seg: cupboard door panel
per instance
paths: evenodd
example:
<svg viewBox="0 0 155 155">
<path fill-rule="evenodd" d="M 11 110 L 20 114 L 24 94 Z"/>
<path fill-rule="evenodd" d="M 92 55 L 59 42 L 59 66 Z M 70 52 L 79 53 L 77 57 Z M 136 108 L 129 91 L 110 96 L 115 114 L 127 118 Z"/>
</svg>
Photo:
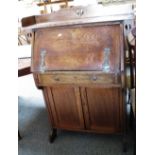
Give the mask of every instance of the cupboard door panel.
<svg viewBox="0 0 155 155">
<path fill-rule="evenodd" d="M 118 88 L 86 88 L 87 102 L 88 109 L 89 113 L 89 128 L 92 130 L 101 130 L 107 132 L 112 132 L 119 131 L 120 129 L 120 89 Z"/>
<path fill-rule="evenodd" d="M 48 93 L 50 100 L 51 107 L 54 118 L 55 123 L 58 128 L 73 129 L 84 129 L 84 123 L 82 110 L 81 103 L 79 88 L 77 87 L 71 87 L 67 86 L 63 87 L 64 86 L 61 86 L 57 87 L 52 87 L 48 88 Z"/>
</svg>

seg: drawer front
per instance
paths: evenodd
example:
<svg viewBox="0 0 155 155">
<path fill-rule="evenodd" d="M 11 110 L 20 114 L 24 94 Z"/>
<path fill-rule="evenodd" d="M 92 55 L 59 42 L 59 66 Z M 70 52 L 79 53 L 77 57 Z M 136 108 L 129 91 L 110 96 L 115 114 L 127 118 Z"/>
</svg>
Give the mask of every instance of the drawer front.
<svg viewBox="0 0 155 155">
<path fill-rule="evenodd" d="M 55 84 L 118 84 L 120 79 L 112 74 L 108 74 L 94 73 L 68 73 L 62 72 L 60 73 L 43 74 L 39 74 L 38 76 L 39 81 L 39 85 L 44 86 L 49 86 Z"/>
<path fill-rule="evenodd" d="M 108 25 L 104 25 L 95 25 L 75 26 L 61 27 L 41 29 L 36 30 L 35 35 L 35 39 L 33 57 L 32 70 L 35 71 L 40 72 L 56 70 L 82 70 L 87 71 L 94 70 L 110 72 L 114 72 L 119 70 L 120 54 L 120 24 Z M 107 66 L 108 70 L 105 70 Z"/>
</svg>

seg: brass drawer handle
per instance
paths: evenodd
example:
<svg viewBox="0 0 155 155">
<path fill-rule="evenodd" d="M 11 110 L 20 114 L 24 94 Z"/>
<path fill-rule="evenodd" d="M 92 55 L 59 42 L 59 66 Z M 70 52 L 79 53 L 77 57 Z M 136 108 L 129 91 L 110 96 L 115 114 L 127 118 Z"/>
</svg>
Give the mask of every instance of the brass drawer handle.
<svg viewBox="0 0 155 155">
<path fill-rule="evenodd" d="M 61 80 L 57 77 L 55 77 L 54 79 L 55 81 L 59 81 Z"/>
<path fill-rule="evenodd" d="M 97 78 L 94 74 L 91 78 L 92 81 L 96 81 L 97 79 Z"/>
<path fill-rule="evenodd" d="M 78 16 L 82 16 L 84 14 L 84 10 L 80 9 L 76 11 L 76 13 Z"/>
</svg>

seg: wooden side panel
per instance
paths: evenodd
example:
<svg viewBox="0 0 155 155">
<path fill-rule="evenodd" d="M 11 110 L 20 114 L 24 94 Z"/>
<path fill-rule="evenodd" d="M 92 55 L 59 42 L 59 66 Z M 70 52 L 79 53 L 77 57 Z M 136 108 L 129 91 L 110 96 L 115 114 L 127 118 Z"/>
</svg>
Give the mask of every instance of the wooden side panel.
<svg viewBox="0 0 155 155">
<path fill-rule="evenodd" d="M 67 87 L 60 86 L 58 87 L 53 87 L 49 88 L 48 93 L 49 98 L 53 116 L 56 127 L 60 128 L 69 129 L 84 129 L 84 125 L 83 114 L 81 104 L 80 94 L 79 89 L 78 87 L 73 87 L 65 86 Z"/>
<path fill-rule="evenodd" d="M 39 71 L 37 72 L 56 70 L 95 70 L 103 70 L 103 68 L 105 57 L 105 49 L 110 49 L 110 53 L 107 61 L 109 62 L 110 68 L 110 72 L 114 72 L 119 70 L 119 57 L 120 50 L 119 45 L 120 39 L 119 41 L 120 26 L 119 24 L 109 25 L 100 25 L 91 26 L 93 25 L 75 26 L 66 27 L 52 28 L 40 29 L 36 30 L 35 36 L 34 57 L 34 62 L 32 67 L 33 71 Z"/>
<path fill-rule="evenodd" d="M 103 88 L 105 89 L 99 88 L 86 88 L 87 99 L 87 103 L 89 114 L 89 128 L 92 130 L 96 130 L 108 132 L 116 132 L 121 131 L 120 126 L 121 122 L 120 121 L 120 89 L 118 88 Z"/>
</svg>

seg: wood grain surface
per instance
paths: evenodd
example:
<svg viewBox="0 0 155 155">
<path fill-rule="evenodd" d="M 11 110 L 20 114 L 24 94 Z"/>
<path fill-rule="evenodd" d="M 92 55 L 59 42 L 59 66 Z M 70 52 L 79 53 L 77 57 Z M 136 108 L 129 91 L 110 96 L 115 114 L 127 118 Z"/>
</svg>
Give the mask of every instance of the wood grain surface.
<svg viewBox="0 0 155 155">
<path fill-rule="evenodd" d="M 34 57 L 33 61 L 34 61 L 32 68 L 33 71 L 42 71 L 43 67 L 43 71 L 58 70 L 103 70 L 103 65 L 105 47 L 110 49 L 110 55 L 109 59 L 110 67 L 110 72 L 114 72 L 119 70 L 120 64 L 120 46 L 119 48 L 120 41 L 119 36 L 120 38 L 120 25 L 102 26 L 103 25 L 96 26 L 90 25 L 81 27 L 75 26 L 76 27 L 55 28 L 39 29 L 35 32 L 35 36 Z M 45 53 L 43 59 L 41 55 L 43 52 Z"/>
</svg>

